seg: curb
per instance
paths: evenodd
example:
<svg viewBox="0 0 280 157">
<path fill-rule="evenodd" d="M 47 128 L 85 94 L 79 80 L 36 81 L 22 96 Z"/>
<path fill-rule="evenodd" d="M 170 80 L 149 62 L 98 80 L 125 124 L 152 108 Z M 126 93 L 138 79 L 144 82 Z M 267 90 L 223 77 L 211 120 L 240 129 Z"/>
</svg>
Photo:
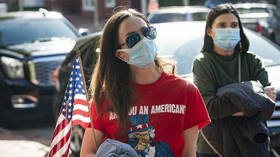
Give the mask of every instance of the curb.
<svg viewBox="0 0 280 157">
<path fill-rule="evenodd" d="M 0 140 L 24 140 L 28 139 L 24 137 L 14 133 L 9 130 L 6 129 L 2 127 L 0 127 Z"/>
</svg>

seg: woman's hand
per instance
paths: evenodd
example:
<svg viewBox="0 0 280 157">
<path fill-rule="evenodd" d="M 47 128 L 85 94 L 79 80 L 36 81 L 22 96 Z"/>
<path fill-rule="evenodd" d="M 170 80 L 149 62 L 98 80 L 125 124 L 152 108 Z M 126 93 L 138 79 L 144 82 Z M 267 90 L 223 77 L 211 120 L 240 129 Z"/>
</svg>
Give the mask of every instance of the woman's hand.
<svg viewBox="0 0 280 157">
<path fill-rule="evenodd" d="M 274 101 L 276 100 L 276 91 L 274 87 L 270 86 L 266 86 L 265 88 L 264 86 L 264 93 Z"/>
<path fill-rule="evenodd" d="M 237 112 L 232 115 L 232 116 L 241 117 L 239 116 L 244 116 L 244 113 L 242 112 Z"/>
</svg>

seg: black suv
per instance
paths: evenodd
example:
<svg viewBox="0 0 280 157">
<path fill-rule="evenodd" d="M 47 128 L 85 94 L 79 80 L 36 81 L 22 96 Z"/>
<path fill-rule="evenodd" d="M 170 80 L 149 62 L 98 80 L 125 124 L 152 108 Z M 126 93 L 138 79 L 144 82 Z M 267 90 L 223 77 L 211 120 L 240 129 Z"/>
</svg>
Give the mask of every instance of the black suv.
<svg viewBox="0 0 280 157">
<path fill-rule="evenodd" d="M 31 118 L 47 116 L 52 113 L 52 103 L 55 89 L 53 83 L 52 73 L 61 63 L 64 59 L 67 53 L 69 53 L 75 44 L 77 39 L 80 35 L 76 28 L 65 18 L 59 12 L 50 12 L 42 9 L 38 11 L 10 12 L 11 13 L 0 14 L 0 115 L 0 119 L 4 125 L 14 121 L 25 120 Z"/>
</svg>

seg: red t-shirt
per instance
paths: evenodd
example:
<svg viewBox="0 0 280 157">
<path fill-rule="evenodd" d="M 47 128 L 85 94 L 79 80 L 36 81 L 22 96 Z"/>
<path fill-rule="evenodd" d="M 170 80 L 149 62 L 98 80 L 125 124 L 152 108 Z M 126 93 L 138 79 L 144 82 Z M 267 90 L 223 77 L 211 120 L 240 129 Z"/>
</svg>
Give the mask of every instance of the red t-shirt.
<svg viewBox="0 0 280 157">
<path fill-rule="evenodd" d="M 101 116 L 97 116 L 95 108 L 95 104 L 92 104 L 92 117 L 94 128 L 104 133 L 104 137 L 118 140 L 129 144 L 142 156 L 159 156 L 163 157 L 167 155 L 170 156 L 181 157 L 184 145 L 183 131 L 194 126 L 198 125 L 199 130 L 211 122 L 200 94 L 195 85 L 187 81 L 172 75 L 163 72 L 160 78 L 154 83 L 146 85 L 132 84 L 135 90 L 136 96 L 135 101 L 129 113 L 129 127 L 127 131 L 127 137 L 125 138 L 118 137 L 117 118 L 116 114 L 112 113 L 106 113 Z M 108 106 L 108 102 L 104 100 L 101 106 Z"/>
</svg>

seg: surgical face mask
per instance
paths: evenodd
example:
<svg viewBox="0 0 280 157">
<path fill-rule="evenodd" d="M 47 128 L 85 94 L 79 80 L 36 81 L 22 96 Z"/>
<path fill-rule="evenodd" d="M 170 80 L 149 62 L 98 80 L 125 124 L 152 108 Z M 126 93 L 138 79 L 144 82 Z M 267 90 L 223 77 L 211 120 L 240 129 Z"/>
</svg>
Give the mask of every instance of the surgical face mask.
<svg viewBox="0 0 280 157">
<path fill-rule="evenodd" d="M 236 46 L 237 44 L 240 40 L 240 30 L 237 28 L 216 28 L 215 31 L 215 36 L 213 40 L 215 45 L 216 45 L 221 48 L 225 50 L 233 50 Z"/>
<path fill-rule="evenodd" d="M 131 48 L 129 49 L 119 49 L 116 51 L 124 51 L 128 53 L 129 57 L 129 61 L 124 61 L 127 62 L 129 64 L 134 65 L 141 68 L 144 68 L 153 63 L 156 55 L 157 49 L 157 47 L 154 40 L 147 39 L 146 37 L 142 37 L 144 38 Z"/>
</svg>

